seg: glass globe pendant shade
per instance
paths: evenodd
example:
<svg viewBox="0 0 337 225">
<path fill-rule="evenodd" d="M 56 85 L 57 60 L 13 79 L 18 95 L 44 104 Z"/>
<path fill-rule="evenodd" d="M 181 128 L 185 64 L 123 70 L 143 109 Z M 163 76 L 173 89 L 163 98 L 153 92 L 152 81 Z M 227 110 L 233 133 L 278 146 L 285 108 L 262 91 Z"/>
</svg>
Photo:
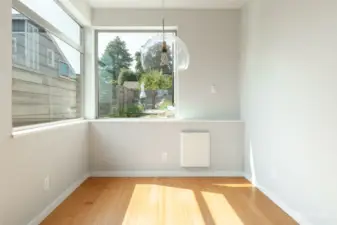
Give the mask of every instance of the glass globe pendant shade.
<svg viewBox="0 0 337 225">
<path fill-rule="evenodd" d="M 141 53 L 141 60 L 142 66 L 145 71 L 160 68 L 164 66 L 173 67 L 169 69 L 172 71 L 183 71 L 188 69 L 190 61 L 190 56 L 186 45 L 178 36 L 171 34 L 160 34 L 149 39 L 142 48 Z"/>
</svg>

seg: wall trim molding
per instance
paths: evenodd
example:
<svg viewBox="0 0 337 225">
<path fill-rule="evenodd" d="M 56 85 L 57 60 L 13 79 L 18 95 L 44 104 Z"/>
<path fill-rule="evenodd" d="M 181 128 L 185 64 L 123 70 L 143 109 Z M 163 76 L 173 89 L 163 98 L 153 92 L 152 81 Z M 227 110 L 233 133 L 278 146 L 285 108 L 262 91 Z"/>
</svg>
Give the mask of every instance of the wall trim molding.
<svg viewBox="0 0 337 225">
<path fill-rule="evenodd" d="M 90 174 L 88 173 L 83 176 L 83 177 L 76 181 L 63 192 L 50 204 L 39 214 L 32 220 L 27 224 L 29 225 L 38 225 L 48 216 L 68 197 L 69 196 L 88 178 L 90 177 Z"/>
<path fill-rule="evenodd" d="M 97 171 L 91 172 L 91 177 L 244 177 L 244 172 L 238 171 L 181 171 L 183 170 L 177 171 L 161 171 L 147 170 L 145 171 Z"/>
<path fill-rule="evenodd" d="M 311 223 L 310 223 L 303 218 L 302 217 L 300 213 L 290 207 L 283 201 L 277 195 L 261 185 L 256 181 L 256 182 L 252 185 L 258 189 L 272 201 L 278 206 L 286 213 L 291 217 L 298 223 L 302 225 L 311 225 Z M 246 174 L 245 177 L 248 180 L 252 183 L 252 178 L 251 176 Z"/>
</svg>

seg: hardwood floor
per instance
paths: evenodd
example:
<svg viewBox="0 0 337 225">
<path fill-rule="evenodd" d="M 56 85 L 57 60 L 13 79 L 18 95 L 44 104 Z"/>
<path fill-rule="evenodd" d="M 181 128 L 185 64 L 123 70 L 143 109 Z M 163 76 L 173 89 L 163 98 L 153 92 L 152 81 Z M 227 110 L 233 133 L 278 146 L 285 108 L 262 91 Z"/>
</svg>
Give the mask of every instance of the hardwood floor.
<svg viewBox="0 0 337 225">
<path fill-rule="evenodd" d="M 252 187 L 248 181 L 242 178 L 89 178 L 44 221 L 41 225 L 291 225 L 298 224 L 258 190 Z"/>
</svg>

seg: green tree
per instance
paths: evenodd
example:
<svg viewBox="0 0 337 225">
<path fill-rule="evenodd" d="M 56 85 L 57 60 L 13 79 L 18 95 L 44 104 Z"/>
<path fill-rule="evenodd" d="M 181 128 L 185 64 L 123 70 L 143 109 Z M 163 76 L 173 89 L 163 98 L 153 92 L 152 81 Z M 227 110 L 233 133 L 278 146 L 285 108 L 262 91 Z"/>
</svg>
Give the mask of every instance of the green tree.
<svg viewBox="0 0 337 225">
<path fill-rule="evenodd" d="M 132 71 L 131 70 L 122 68 L 118 78 L 118 85 L 119 85 L 123 86 L 125 81 L 138 81 L 137 74 Z"/>
<path fill-rule="evenodd" d="M 109 42 L 102 56 L 99 61 L 100 77 L 104 83 L 116 83 L 119 75 L 121 71 L 121 69 L 129 69 L 133 61 L 133 60 L 130 53 L 126 46 L 126 43 L 117 36 L 113 41 Z"/>
<path fill-rule="evenodd" d="M 152 70 L 162 71 L 164 75 L 165 74 L 172 75 L 174 71 L 174 67 L 173 63 L 172 52 L 170 46 L 168 46 L 167 50 L 169 61 L 169 65 L 167 66 L 160 66 L 161 62 L 162 44 L 163 43 L 157 43 L 149 48 L 146 53 L 146 54 L 143 55 L 144 59 L 144 64 L 148 65 L 146 69 L 146 72 Z M 136 64 L 136 71 L 144 71 L 143 67 L 142 66 L 140 52 L 137 52 L 135 58 L 137 63 Z M 138 55 L 139 57 L 136 56 Z"/>
<path fill-rule="evenodd" d="M 142 65 L 141 58 L 141 51 L 140 53 L 139 51 L 135 53 L 135 59 L 136 63 L 135 67 L 135 71 L 138 77 L 145 72 Z"/>
<path fill-rule="evenodd" d="M 172 76 L 167 75 L 163 75 L 162 73 L 157 70 L 151 70 L 141 75 L 142 76 L 140 82 L 140 84 L 144 83 L 144 86 L 145 90 L 151 90 L 152 92 L 152 109 L 155 109 L 155 106 L 157 94 L 157 90 L 166 90 L 171 88 L 172 86 Z"/>
</svg>

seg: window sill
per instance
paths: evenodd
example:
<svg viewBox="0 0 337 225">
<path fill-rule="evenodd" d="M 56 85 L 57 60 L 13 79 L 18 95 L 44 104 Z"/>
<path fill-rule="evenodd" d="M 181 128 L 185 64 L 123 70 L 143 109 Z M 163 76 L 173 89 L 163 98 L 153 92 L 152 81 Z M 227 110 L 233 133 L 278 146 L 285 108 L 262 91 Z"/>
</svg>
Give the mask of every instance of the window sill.
<svg viewBox="0 0 337 225">
<path fill-rule="evenodd" d="M 14 128 L 13 129 L 12 135 L 11 135 L 14 139 L 19 137 L 28 135 L 49 130 L 58 129 L 62 127 L 71 126 L 79 124 L 83 124 L 88 122 L 89 121 L 82 119 L 84 118 L 79 118 L 81 119 L 76 119 L 72 120 L 62 121 L 50 123 L 41 124 L 29 126 Z"/>
<path fill-rule="evenodd" d="M 211 119 L 192 119 L 172 118 L 107 118 L 105 119 L 101 118 L 103 119 L 88 120 L 89 122 L 94 123 L 103 123 L 112 122 L 110 123 L 117 122 L 169 122 L 167 123 L 173 122 L 171 123 L 180 122 L 190 122 L 194 123 L 199 122 L 204 122 L 209 123 L 213 122 L 217 123 L 221 122 L 230 123 L 243 123 L 243 121 L 241 120 L 231 120 Z"/>
</svg>

